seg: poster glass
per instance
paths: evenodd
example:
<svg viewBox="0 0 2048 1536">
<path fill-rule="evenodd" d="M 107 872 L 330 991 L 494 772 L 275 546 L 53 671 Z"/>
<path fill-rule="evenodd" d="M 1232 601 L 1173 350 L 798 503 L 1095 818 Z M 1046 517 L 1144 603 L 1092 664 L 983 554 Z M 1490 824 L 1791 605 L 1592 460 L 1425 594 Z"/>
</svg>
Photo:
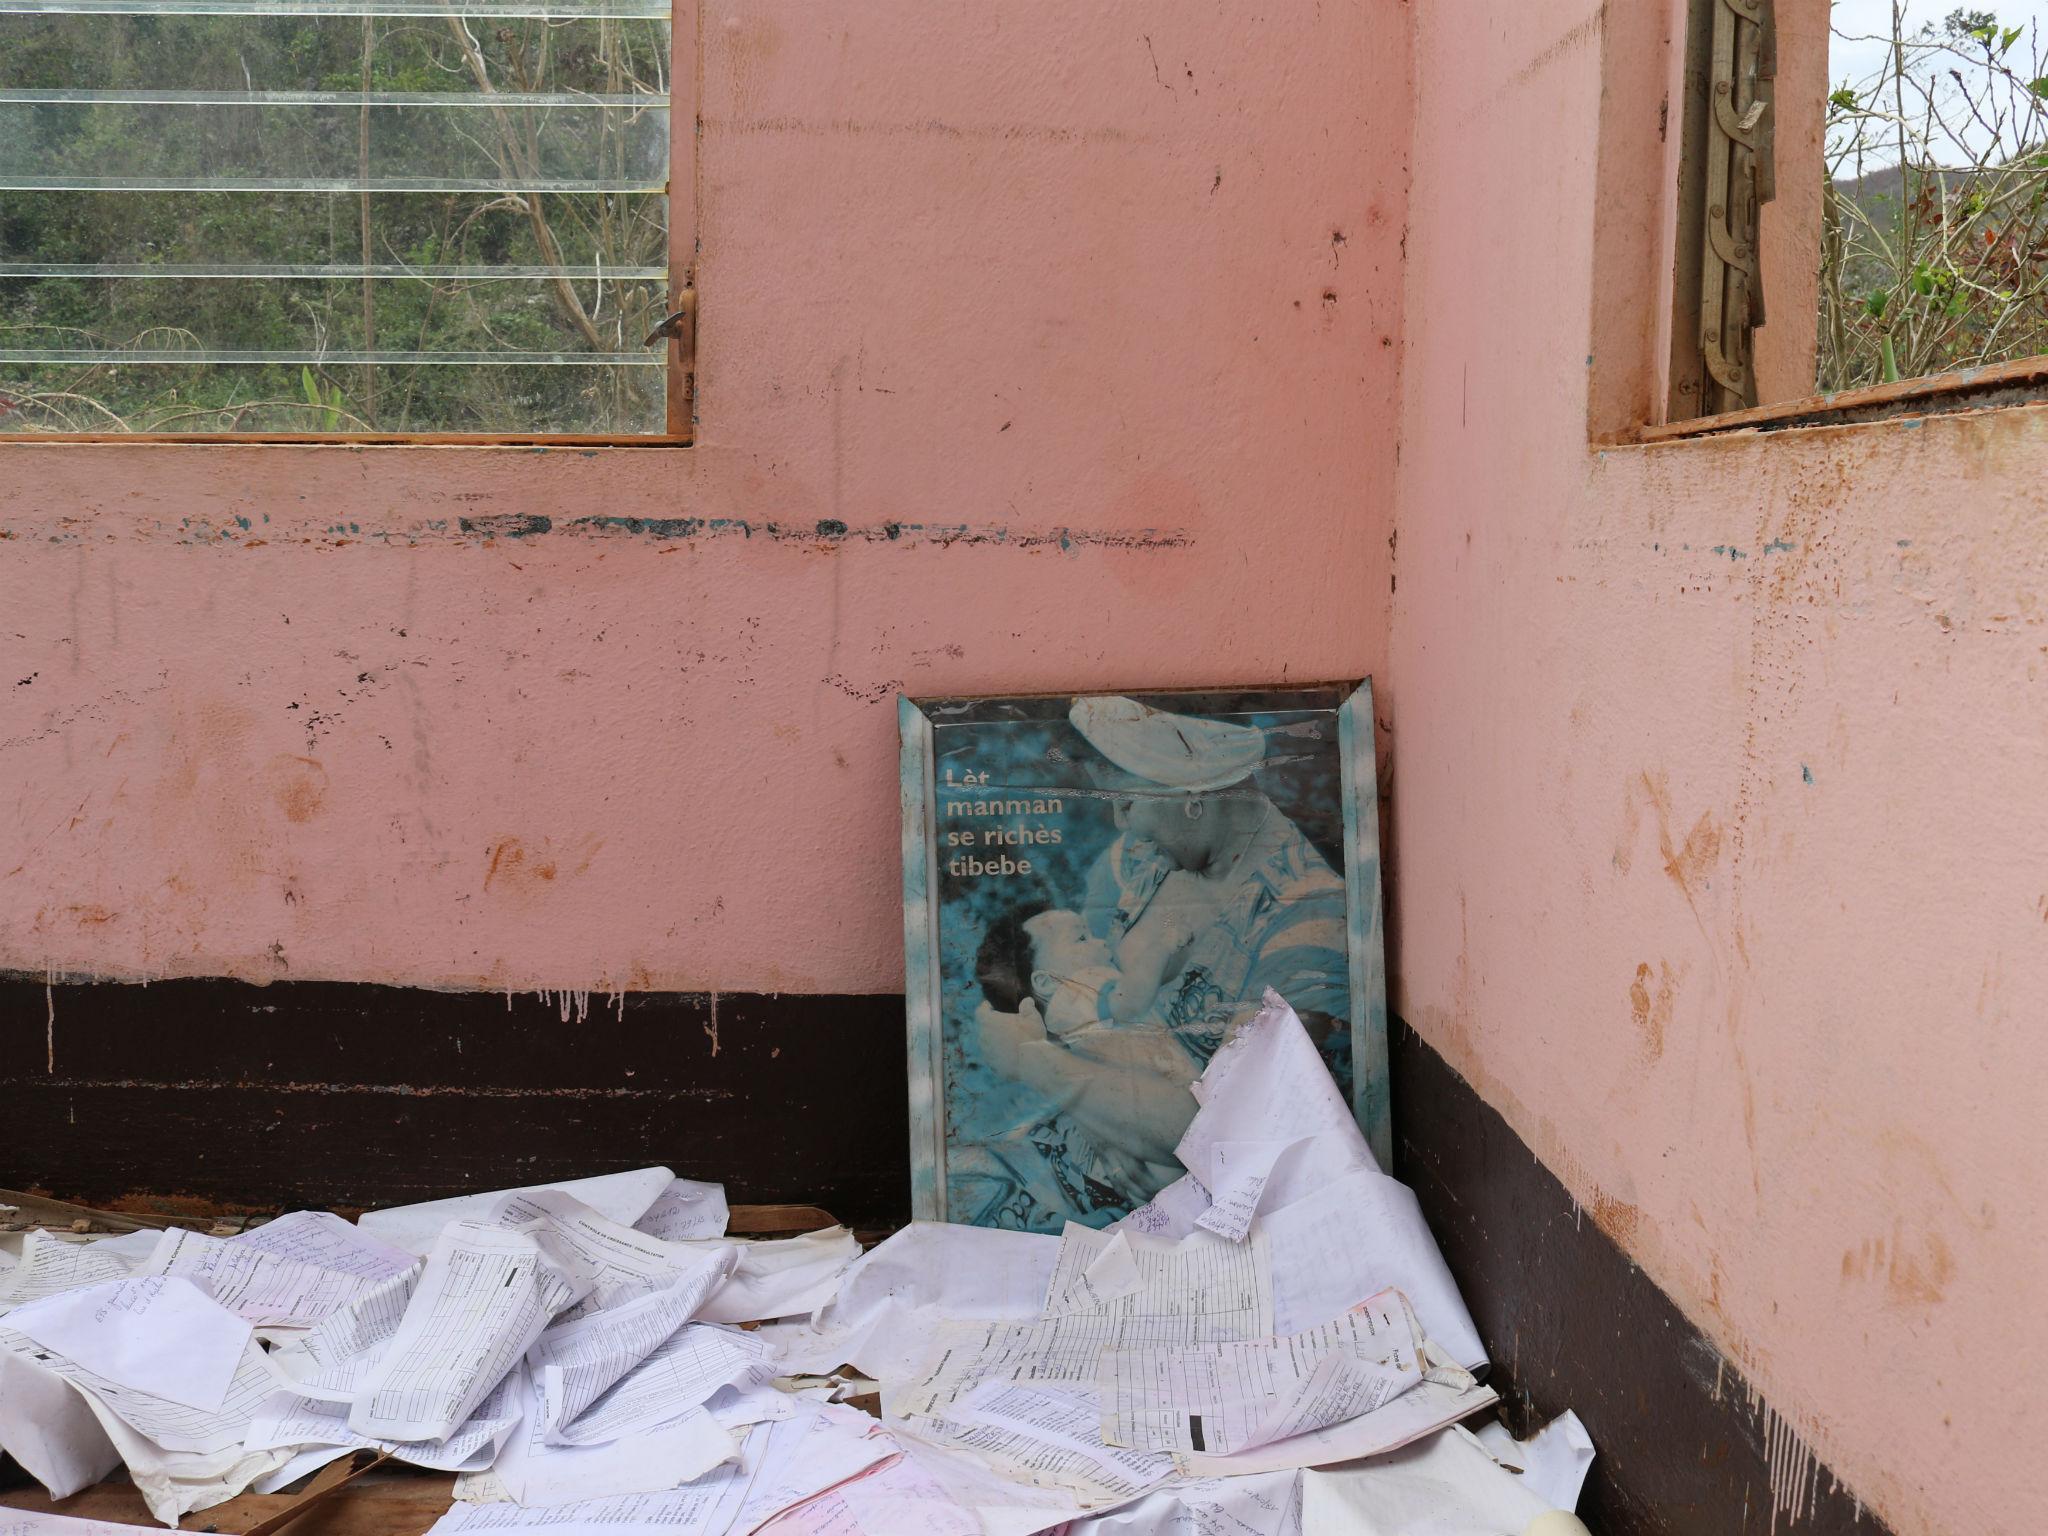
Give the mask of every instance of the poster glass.
<svg viewBox="0 0 2048 1536">
<path fill-rule="evenodd" d="M 1267 690 L 902 700 L 901 711 L 914 1211 L 919 1217 L 1056 1233 L 1068 1219 L 1097 1227 L 1124 1215 L 1183 1173 L 1171 1152 L 1196 1107 L 1189 1090 L 1231 1027 L 1272 987 L 1301 1015 L 1384 1166 L 1386 1159 L 1385 991 L 1369 684 Z"/>
</svg>

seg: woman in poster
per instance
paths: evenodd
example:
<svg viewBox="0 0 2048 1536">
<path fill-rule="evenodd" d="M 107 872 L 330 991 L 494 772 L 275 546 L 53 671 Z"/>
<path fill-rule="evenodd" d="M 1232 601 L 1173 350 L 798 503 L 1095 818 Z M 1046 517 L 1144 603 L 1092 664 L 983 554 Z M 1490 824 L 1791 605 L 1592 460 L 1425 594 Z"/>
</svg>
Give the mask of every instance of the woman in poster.
<svg viewBox="0 0 2048 1536">
<path fill-rule="evenodd" d="M 1093 862 L 1079 913 L 1043 905 L 1010 915 L 1009 963 L 996 923 L 984 941 L 977 1046 L 988 1069 L 1025 1085 L 1052 1109 L 1023 1138 L 1046 1163 L 1071 1220 L 1121 1214 L 1180 1171 L 1171 1154 L 1196 1107 L 1188 1090 L 1238 1017 L 1270 987 L 1289 1000 L 1328 1056 L 1342 1056 L 1349 1022 L 1346 897 L 1343 878 L 1253 779 L 1268 762 L 1267 733 L 1254 726 L 1163 712 L 1124 698 L 1076 699 L 1068 718 L 1101 760 L 1088 764 L 1092 779 L 1113 796 L 1118 836 Z M 1046 1204 L 1045 1181 L 1031 1178 L 1039 1205 Z"/>
</svg>

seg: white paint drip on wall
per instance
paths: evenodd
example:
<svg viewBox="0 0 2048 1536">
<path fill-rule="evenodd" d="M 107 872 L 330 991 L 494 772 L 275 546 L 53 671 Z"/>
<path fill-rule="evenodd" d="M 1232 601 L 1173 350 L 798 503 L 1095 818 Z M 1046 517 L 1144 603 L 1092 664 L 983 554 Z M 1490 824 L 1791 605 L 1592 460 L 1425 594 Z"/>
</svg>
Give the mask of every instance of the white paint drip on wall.
<svg viewBox="0 0 2048 1536">
<path fill-rule="evenodd" d="M 1821 1465 L 1792 1423 L 1781 1416 L 1752 1384 L 1747 1391 L 1748 1408 L 1759 1415 L 1763 1434 L 1771 1504 L 1770 1532 L 1775 1536 L 1781 1515 L 1788 1529 L 1796 1525 L 1802 1516 L 1815 1511 Z"/>
<path fill-rule="evenodd" d="M 590 989 L 540 989 L 536 994 L 543 1007 L 552 1004 L 557 1008 L 560 1021 L 565 1024 L 572 1022 L 580 1024 L 587 1022 L 590 1003 Z"/>
<path fill-rule="evenodd" d="M 1750 1379 L 1743 1360 L 1730 1361 L 1702 1337 L 1683 1349 L 1680 1359 L 1689 1377 L 1716 1402 L 1739 1389 L 1756 1424 L 1766 1467 L 1771 1512 L 1769 1530 L 1775 1534 L 1781 1523 L 1789 1530 L 1819 1513 L 1819 1479 L 1825 1468 L 1793 1423 L 1774 1409 Z M 1860 1523 L 1862 1513 L 1860 1500 L 1854 1502 L 1854 1519 Z M 1831 1493 L 1845 1492 L 1831 1474 Z"/>
<path fill-rule="evenodd" d="M 555 1006 L 562 1022 L 587 1022 L 593 989 L 544 989 L 537 989 L 534 995 L 542 1006 Z M 606 1005 L 614 1012 L 616 1020 L 623 1022 L 627 997 L 623 990 L 613 990 L 606 993 Z M 509 986 L 504 990 L 506 1010 L 512 1012 L 517 991 Z"/>
<path fill-rule="evenodd" d="M 1838 1478 L 1830 1474 L 1830 1492 L 1832 1496 L 1848 1492 L 1852 1507 L 1852 1516 L 1854 1523 L 1860 1524 L 1862 1511 L 1860 1498 L 1851 1491 L 1844 1489 Z"/>
</svg>

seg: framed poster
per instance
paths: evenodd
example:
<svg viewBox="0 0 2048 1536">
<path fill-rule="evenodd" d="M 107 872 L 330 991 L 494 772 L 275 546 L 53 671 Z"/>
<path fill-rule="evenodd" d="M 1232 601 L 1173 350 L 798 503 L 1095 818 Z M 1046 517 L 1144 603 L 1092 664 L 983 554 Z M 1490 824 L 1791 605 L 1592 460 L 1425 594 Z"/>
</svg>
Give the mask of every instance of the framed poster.
<svg viewBox="0 0 2048 1536">
<path fill-rule="evenodd" d="M 914 1216 L 1049 1233 L 1071 1220 L 1099 1227 L 1140 1205 L 1184 1172 L 1171 1153 L 1197 1106 L 1188 1090 L 1233 1025 L 1273 987 L 1302 1017 L 1382 1166 L 1390 1164 L 1383 925 L 1370 683 L 1269 690 L 899 700 Z"/>
</svg>

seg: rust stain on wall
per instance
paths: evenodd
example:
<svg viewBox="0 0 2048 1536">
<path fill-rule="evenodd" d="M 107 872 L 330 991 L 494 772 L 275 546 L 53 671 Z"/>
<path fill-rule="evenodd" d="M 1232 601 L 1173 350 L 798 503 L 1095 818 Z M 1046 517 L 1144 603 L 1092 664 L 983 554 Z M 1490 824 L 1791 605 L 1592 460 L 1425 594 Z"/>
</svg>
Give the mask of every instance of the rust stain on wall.
<svg viewBox="0 0 2048 1536">
<path fill-rule="evenodd" d="M 1728 1028 L 1738 1084 L 1741 1092 L 1744 1136 L 1750 1163 L 1752 1192 L 1761 1203 L 1761 1162 L 1758 1149 L 1757 1112 L 1754 1078 L 1737 1035 L 1739 1023 L 1740 993 L 1730 999 Z"/>
<path fill-rule="evenodd" d="M 1614 867 L 1625 876 L 1632 866 L 1635 843 L 1640 831 L 1641 819 L 1640 805 L 1634 785 L 1630 785 L 1624 795 L 1622 827 L 1617 840 L 1612 860 Z"/>
<path fill-rule="evenodd" d="M 1660 845 L 1666 872 L 1691 903 L 1705 886 L 1707 875 L 1718 858 L 1721 845 L 1721 833 L 1710 812 L 1702 812 L 1679 849 L 1674 853 L 1670 845 L 1668 827 L 1660 828 Z"/>
<path fill-rule="evenodd" d="M 327 793 L 327 776 L 323 764 L 315 758 L 280 753 L 271 759 L 266 769 L 266 776 L 273 799 L 288 821 L 297 824 L 309 822 L 322 809 Z"/>
<path fill-rule="evenodd" d="M 545 838 L 532 850 L 520 837 L 507 837 L 490 846 L 482 886 L 485 891 L 533 895 L 543 893 L 565 873 L 574 877 L 586 873 L 603 843 L 601 838 L 584 838 L 574 849 L 556 849 L 551 840 Z"/>
<path fill-rule="evenodd" d="M 1955 1271 L 1954 1259 L 1945 1241 L 1935 1232 L 1929 1230 L 1910 1243 L 1904 1236 L 1903 1223 L 1895 1223 L 1889 1239 L 1880 1235 L 1844 1252 L 1840 1266 L 1843 1282 L 1882 1278 L 1888 1303 L 1902 1309 L 1940 1304 Z"/>
<path fill-rule="evenodd" d="M 1634 842 L 1641 825 L 1639 799 L 1649 802 L 1658 823 L 1658 843 L 1664 871 L 1683 895 L 1705 933 L 1705 922 L 1700 912 L 1699 897 L 1709 887 L 1710 876 L 1721 855 L 1724 833 L 1710 810 L 1701 813 L 1681 842 L 1674 842 L 1674 823 L 1667 774 L 1644 769 L 1631 781 L 1624 800 L 1623 824 L 1613 857 L 1614 865 L 1625 874 L 1632 863 Z"/>
<path fill-rule="evenodd" d="M 1597 1227 L 1627 1254 L 1637 1252 L 1635 1246 L 1644 1218 L 1639 1206 L 1597 1190 L 1589 1210 Z"/>
<path fill-rule="evenodd" d="M 1904 1305 L 1937 1303 L 1944 1299 L 1946 1286 L 1954 1274 L 1954 1264 L 1948 1248 L 1938 1235 L 1930 1232 L 1923 1236 L 1915 1253 L 1895 1253 L 1887 1269 L 1887 1290 L 1894 1303 Z"/>
<path fill-rule="evenodd" d="M 1648 962 L 1639 964 L 1629 990 L 1632 1013 L 1647 1056 L 1652 1063 L 1661 1057 L 1674 1006 L 1676 978 L 1669 964 L 1660 960 L 1654 979 Z"/>
</svg>

